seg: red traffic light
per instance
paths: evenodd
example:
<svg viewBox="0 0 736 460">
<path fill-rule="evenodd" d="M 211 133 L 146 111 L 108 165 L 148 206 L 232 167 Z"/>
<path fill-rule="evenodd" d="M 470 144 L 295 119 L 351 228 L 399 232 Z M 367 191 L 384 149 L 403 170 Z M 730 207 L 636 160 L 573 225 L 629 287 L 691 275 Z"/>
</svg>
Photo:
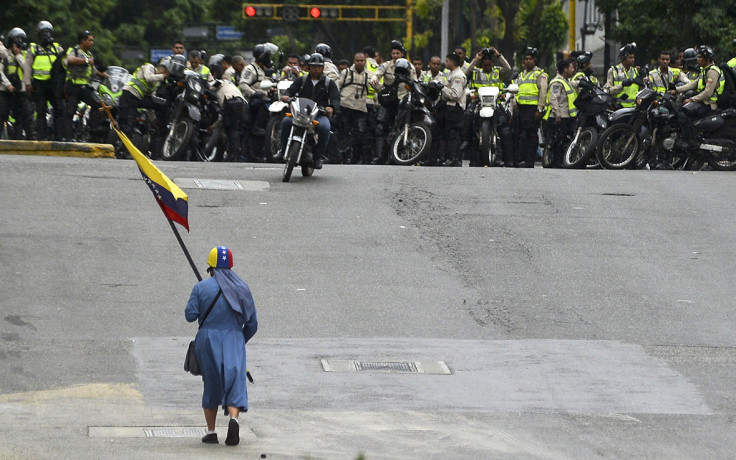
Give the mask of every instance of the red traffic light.
<svg viewBox="0 0 736 460">
<path fill-rule="evenodd" d="M 256 9 L 252 6 L 247 6 L 244 11 L 246 16 L 251 17 L 255 16 L 256 14 Z"/>
<path fill-rule="evenodd" d="M 314 7 L 310 9 L 310 16 L 315 19 L 320 17 L 321 16 L 321 12 L 320 8 Z"/>
</svg>

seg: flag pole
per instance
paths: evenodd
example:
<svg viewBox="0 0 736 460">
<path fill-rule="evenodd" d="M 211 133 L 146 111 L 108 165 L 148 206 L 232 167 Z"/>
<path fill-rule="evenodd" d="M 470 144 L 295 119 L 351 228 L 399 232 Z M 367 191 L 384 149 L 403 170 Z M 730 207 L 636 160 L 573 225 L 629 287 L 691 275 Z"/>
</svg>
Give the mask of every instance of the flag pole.
<svg viewBox="0 0 736 460">
<path fill-rule="evenodd" d="M 185 255 L 194 273 L 198 280 L 198 281 L 202 281 L 202 278 L 191 256 L 180 235 L 176 227 L 171 219 L 167 219 L 168 223 L 170 224 L 171 228 L 179 243 L 181 248 Z"/>
</svg>

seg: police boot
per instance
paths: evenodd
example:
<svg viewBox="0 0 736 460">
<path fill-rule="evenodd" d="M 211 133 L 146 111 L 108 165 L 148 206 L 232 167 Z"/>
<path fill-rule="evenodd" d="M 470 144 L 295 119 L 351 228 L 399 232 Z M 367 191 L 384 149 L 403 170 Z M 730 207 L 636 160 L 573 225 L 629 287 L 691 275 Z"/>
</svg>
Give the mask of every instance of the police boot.
<svg viewBox="0 0 736 460">
<path fill-rule="evenodd" d="M 461 167 L 462 163 L 459 148 L 459 142 L 453 139 L 447 141 L 447 160 L 443 164 L 443 166 L 454 167 Z"/>
<path fill-rule="evenodd" d="M 381 139 L 378 140 L 376 147 L 375 154 L 373 158 L 370 163 L 372 165 L 376 165 L 385 164 L 385 143 L 382 137 Z"/>
</svg>

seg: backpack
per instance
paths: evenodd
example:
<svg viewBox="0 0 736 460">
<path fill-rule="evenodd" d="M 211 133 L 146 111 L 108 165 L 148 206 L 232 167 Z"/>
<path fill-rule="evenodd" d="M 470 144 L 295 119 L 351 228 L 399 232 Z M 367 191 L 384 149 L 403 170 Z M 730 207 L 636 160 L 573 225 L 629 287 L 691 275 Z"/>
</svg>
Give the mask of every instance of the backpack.
<svg viewBox="0 0 736 460">
<path fill-rule="evenodd" d="M 724 89 L 722 94 L 718 95 L 717 102 L 719 108 L 727 108 L 736 107 L 736 75 L 734 75 L 734 70 L 725 62 L 723 62 L 718 66 L 723 73 L 724 79 Z"/>
<path fill-rule="evenodd" d="M 67 52 L 62 49 L 62 53 L 56 54 L 56 60 L 53 62 L 51 72 L 51 80 L 54 96 L 58 99 L 63 99 L 65 96 L 65 83 L 67 74 L 67 70 L 63 64 Z"/>
</svg>

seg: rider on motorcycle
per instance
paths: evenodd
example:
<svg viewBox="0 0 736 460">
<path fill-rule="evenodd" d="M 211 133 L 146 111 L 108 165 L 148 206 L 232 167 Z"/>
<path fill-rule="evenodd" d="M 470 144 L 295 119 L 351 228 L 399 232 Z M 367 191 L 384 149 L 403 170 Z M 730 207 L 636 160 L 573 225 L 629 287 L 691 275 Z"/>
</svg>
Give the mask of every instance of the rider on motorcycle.
<svg viewBox="0 0 736 460">
<path fill-rule="evenodd" d="M 340 92 L 335 82 L 324 76 L 324 59 L 320 53 L 313 53 L 307 62 L 308 75 L 298 77 L 287 91 L 287 95 L 283 96 L 282 100 L 286 102 L 292 97 L 298 97 L 311 99 L 320 107 L 324 108 L 324 115 L 317 116 L 316 120 L 319 124 L 316 127 L 318 138 L 313 154 L 313 169 L 321 169 L 322 165 L 321 158 L 326 151 L 329 140 L 331 127 L 329 119 L 333 112 L 340 107 Z M 284 116 L 281 126 L 281 151 L 285 151 L 288 138 L 292 125 L 292 118 Z"/>
</svg>

